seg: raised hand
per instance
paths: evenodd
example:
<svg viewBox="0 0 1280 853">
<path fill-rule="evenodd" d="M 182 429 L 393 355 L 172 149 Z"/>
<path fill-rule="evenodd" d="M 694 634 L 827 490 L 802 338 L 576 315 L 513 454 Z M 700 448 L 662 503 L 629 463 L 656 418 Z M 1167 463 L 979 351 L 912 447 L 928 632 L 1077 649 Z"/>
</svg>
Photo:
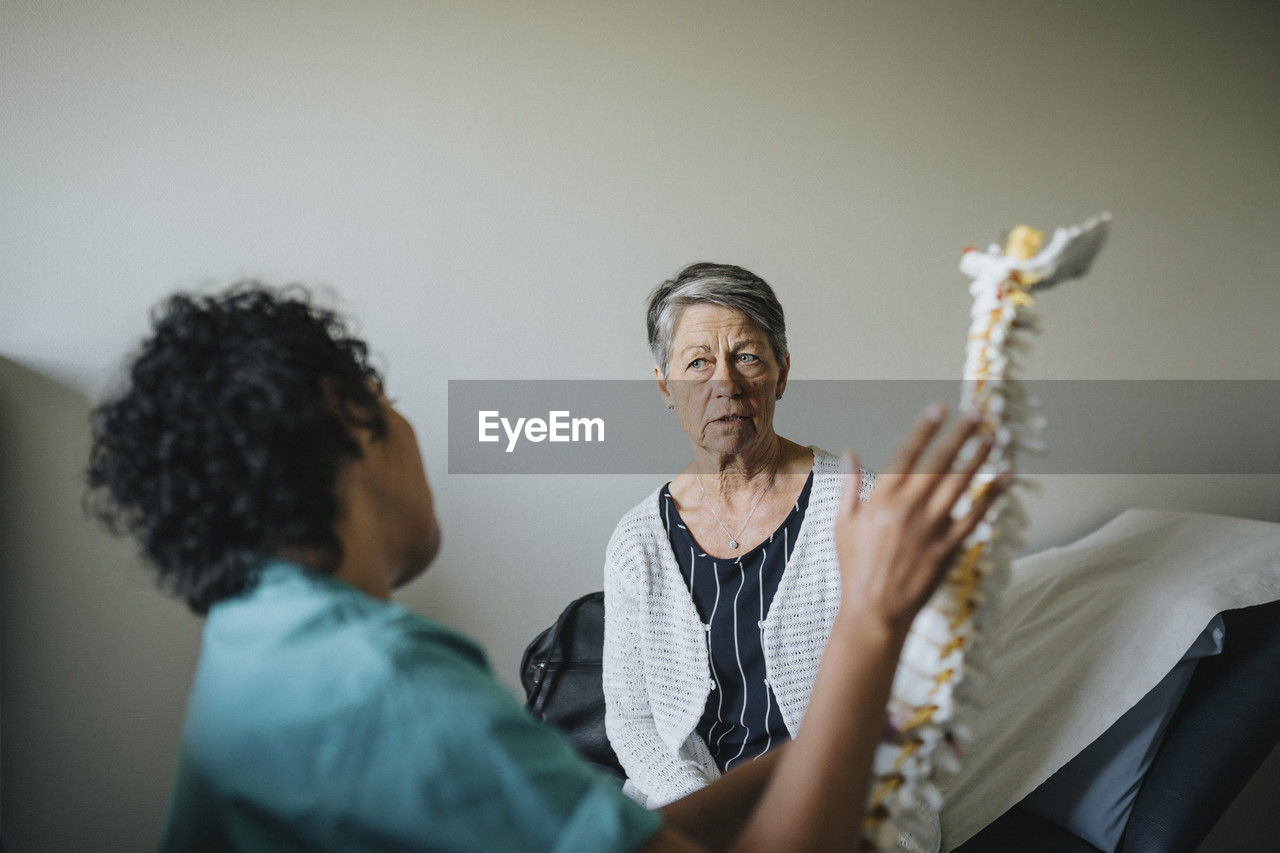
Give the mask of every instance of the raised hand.
<svg viewBox="0 0 1280 853">
<path fill-rule="evenodd" d="M 945 419 L 945 407 L 935 403 L 921 416 L 885 471 L 877 477 L 876 488 L 869 501 L 859 502 L 860 472 L 855 456 L 845 453 L 852 473 L 847 477 L 835 523 L 836 548 L 841 567 L 843 586 L 843 607 L 882 623 L 896 634 L 904 635 L 912 620 L 938 584 L 950 558 L 1008 484 L 1000 478 L 987 488 L 962 518 L 953 518 L 952 510 L 991 449 L 989 436 L 959 470 L 952 470 L 961 449 L 980 426 L 977 418 L 963 417 L 922 465 L 920 460 Z"/>
</svg>

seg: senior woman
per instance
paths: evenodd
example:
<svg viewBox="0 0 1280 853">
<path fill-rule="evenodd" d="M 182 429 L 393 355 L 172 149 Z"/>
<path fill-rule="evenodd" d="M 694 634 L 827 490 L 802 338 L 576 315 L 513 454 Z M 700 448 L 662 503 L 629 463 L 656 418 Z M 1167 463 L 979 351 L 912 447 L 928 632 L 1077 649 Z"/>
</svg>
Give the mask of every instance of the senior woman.
<svg viewBox="0 0 1280 853">
<path fill-rule="evenodd" d="M 604 684 L 607 734 L 628 776 L 627 793 L 653 808 L 677 799 L 795 736 L 806 709 L 823 649 L 839 607 L 841 586 L 832 528 L 841 493 L 842 461 L 828 452 L 780 437 L 772 425 L 776 404 L 783 399 L 790 367 L 783 310 L 768 283 L 738 266 L 697 263 L 657 287 L 650 296 L 646 323 L 659 392 L 689 438 L 693 458 L 675 478 L 645 498 L 619 521 L 608 546 L 605 570 Z M 861 469 L 861 500 L 870 494 L 873 475 Z"/>
</svg>

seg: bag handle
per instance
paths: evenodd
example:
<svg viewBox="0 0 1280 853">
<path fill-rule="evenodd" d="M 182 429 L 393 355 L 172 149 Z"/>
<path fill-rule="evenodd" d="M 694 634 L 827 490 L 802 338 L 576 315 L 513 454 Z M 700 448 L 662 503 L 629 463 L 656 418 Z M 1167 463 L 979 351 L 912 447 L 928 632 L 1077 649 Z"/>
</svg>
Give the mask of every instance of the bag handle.
<svg viewBox="0 0 1280 853">
<path fill-rule="evenodd" d="M 550 659 L 540 661 L 536 666 L 532 679 L 533 687 L 526 702 L 526 708 L 540 717 L 549 691 L 543 687 Z M 570 621 L 588 598 L 592 597 L 595 593 L 589 593 L 571 602 L 562 612 L 552 627 L 547 646 L 550 649 L 557 649 Z"/>
</svg>

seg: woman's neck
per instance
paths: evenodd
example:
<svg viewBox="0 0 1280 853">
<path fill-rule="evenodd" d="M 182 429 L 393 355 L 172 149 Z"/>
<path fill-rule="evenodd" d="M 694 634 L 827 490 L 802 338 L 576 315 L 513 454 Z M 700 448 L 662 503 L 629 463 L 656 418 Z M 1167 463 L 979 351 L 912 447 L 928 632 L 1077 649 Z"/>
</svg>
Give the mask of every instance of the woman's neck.
<svg viewBox="0 0 1280 853">
<path fill-rule="evenodd" d="M 778 435 L 773 434 L 749 451 L 735 454 L 717 454 L 695 448 L 694 458 L 687 472 L 695 475 L 706 492 L 724 503 L 731 503 L 740 495 L 754 496 L 773 483 L 783 466 L 784 456 L 784 442 Z"/>
</svg>

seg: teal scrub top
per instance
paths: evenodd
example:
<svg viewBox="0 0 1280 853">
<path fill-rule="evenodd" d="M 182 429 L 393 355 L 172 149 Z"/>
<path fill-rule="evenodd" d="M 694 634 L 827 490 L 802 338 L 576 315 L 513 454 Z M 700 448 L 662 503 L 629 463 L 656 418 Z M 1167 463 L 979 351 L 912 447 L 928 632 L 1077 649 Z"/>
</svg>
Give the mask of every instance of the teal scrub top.
<svg viewBox="0 0 1280 853">
<path fill-rule="evenodd" d="M 248 592 L 216 604 L 209 613 L 189 704 L 161 850 L 222 850 L 633 850 L 657 832 L 661 818 L 626 798 L 617 786 L 584 765 L 557 732 L 532 718 L 493 677 L 482 650 L 464 636 L 391 603 L 369 597 L 342 582 L 281 561 L 268 564 Z"/>
</svg>

